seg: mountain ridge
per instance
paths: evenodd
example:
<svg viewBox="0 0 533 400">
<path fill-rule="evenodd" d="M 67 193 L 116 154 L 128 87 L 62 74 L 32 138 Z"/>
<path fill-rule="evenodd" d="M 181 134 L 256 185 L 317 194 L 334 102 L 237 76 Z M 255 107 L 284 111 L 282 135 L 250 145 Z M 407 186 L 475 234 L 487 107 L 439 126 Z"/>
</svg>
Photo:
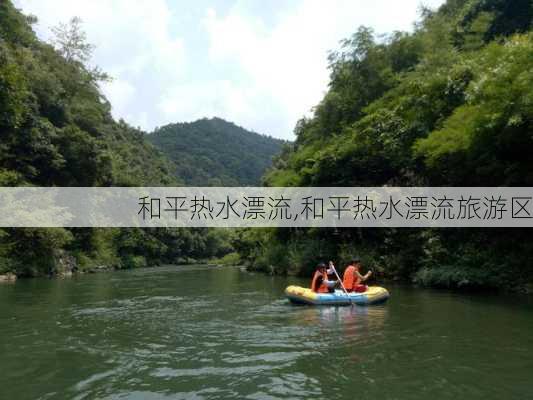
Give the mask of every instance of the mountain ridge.
<svg viewBox="0 0 533 400">
<path fill-rule="evenodd" d="M 286 141 L 252 131 L 219 117 L 197 119 L 196 121 L 171 123 L 157 128 L 145 138 L 157 148 L 176 165 L 175 175 L 187 185 L 196 186 L 245 186 L 260 185 L 262 176 L 272 164 L 272 158 L 280 153 Z"/>
</svg>

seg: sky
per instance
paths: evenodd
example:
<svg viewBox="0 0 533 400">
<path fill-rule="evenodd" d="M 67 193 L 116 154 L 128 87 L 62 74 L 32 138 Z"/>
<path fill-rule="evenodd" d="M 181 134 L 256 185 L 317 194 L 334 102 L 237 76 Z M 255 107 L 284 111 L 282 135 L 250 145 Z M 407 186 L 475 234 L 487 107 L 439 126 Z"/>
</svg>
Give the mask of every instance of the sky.
<svg viewBox="0 0 533 400">
<path fill-rule="evenodd" d="M 293 129 L 298 119 L 311 113 L 312 107 L 318 104 L 327 89 L 329 78 L 327 63 L 328 51 L 338 49 L 340 40 L 352 35 L 360 25 L 370 26 L 379 34 L 400 30 L 410 31 L 418 18 L 421 5 L 437 8 L 444 0 L 372 0 L 294 0 L 286 1 L 242 0 L 188 1 L 166 0 L 14 0 L 14 4 L 25 13 L 37 16 L 39 21 L 34 28 L 41 39 L 51 40 L 51 28 L 76 16 L 80 17 L 89 42 L 96 46 L 91 62 L 112 76 L 113 81 L 102 85 L 102 90 L 111 103 L 113 115 L 147 131 L 168 123 L 192 121 L 205 117 L 221 117 L 253 131 L 289 140 L 293 140 Z"/>
</svg>

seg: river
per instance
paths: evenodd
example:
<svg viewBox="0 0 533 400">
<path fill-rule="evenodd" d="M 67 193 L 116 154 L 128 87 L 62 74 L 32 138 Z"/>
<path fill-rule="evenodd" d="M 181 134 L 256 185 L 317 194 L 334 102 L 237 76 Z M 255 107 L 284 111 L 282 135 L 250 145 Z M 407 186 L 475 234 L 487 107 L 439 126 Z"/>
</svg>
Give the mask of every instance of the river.
<svg viewBox="0 0 533 400">
<path fill-rule="evenodd" d="M 0 286 L 0 399 L 312 399 L 524 399 L 533 398 L 533 304 L 525 298 L 482 295 L 469 295 L 396 286 L 390 287 L 391 297 L 387 304 L 368 307 L 326 307 L 292 306 L 284 299 L 283 290 L 289 283 L 308 284 L 298 279 L 251 274 L 238 269 L 197 266 L 168 267 L 87 275 L 65 280 L 32 279 Z"/>
</svg>

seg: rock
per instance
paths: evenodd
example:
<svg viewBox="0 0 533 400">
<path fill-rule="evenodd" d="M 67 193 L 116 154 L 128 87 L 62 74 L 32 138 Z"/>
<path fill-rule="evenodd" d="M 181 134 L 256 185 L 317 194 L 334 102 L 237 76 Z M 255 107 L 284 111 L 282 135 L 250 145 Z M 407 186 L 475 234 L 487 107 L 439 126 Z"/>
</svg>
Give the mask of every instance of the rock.
<svg viewBox="0 0 533 400">
<path fill-rule="evenodd" d="M 74 270 L 75 272 L 78 268 L 77 262 L 74 256 L 64 251 L 60 251 L 56 256 L 56 263 L 54 273 L 51 275 L 56 275 L 62 278 L 67 278 L 72 277 Z"/>
<path fill-rule="evenodd" d="M 112 267 L 110 267 L 106 265 L 98 265 L 87 270 L 86 272 L 91 273 L 105 272 L 108 271 L 112 270 Z"/>
<path fill-rule="evenodd" d="M 17 276 L 13 273 L 11 272 L 7 272 L 9 273 L 1 274 L 0 277 L 0 282 L 15 282 L 17 278 Z"/>
<path fill-rule="evenodd" d="M 63 278 L 69 278 L 73 276 L 73 272 L 71 271 L 64 271 L 66 272 L 58 273 L 58 277 Z"/>
</svg>

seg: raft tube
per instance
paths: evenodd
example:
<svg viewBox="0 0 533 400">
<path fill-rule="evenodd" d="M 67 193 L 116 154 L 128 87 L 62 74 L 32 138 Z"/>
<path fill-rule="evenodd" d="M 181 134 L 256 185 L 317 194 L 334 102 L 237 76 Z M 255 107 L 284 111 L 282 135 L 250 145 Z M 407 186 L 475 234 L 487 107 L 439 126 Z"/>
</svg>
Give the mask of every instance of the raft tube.
<svg viewBox="0 0 533 400">
<path fill-rule="evenodd" d="M 367 291 L 361 293 L 353 292 L 347 294 L 343 291 L 338 289 L 331 293 L 317 293 L 308 288 L 305 288 L 297 286 L 288 286 L 285 291 L 285 294 L 292 303 L 314 305 L 349 305 L 353 304 L 362 305 L 371 305 L 385 302 L 390 296 L 388 291 L 384 288 L 376 286 L 372 286 L 368 287 Z"/>
</svg>

